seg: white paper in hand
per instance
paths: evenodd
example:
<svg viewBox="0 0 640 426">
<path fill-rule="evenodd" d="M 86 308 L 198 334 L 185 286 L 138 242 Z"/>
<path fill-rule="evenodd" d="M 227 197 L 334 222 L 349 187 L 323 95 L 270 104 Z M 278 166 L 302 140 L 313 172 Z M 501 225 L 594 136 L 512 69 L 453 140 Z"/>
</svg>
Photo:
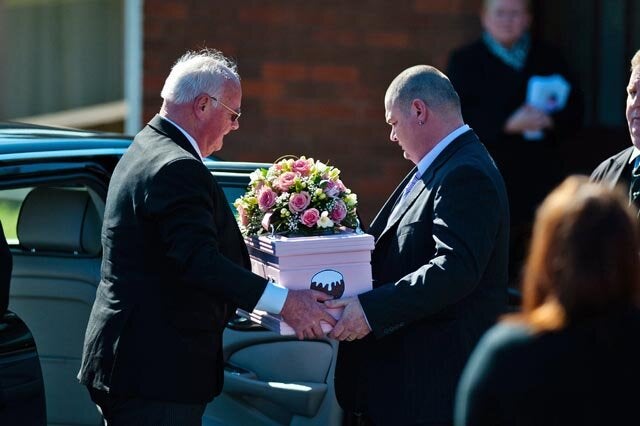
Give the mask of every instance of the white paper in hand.
<svg viewBox="0 0 640 426">
<path fill-rule="evenodd" d="M 562 110 L 566 105 L 571 88 L 570 83 L 563 77 L 559 74 L 555 74 L 548 76 L 541 76 L 535 75 L 530 78 L 528 82 L 526 103 L 549 114 Z M 524 137 L 530 140 L 542 139 L 543 134 L 542 130 L 535 132 L 525 132 Z"/>
<path fill-rule="evenodd" d="M 528 80 L 527 99 L 527 103 L 535 107 L 548 113 L 552 113 L 560 110 L 564 108 L 566 104 L 571 88 L 567 80 L 558 74 L 548 76 L 533 76 Z"/>
</svg>

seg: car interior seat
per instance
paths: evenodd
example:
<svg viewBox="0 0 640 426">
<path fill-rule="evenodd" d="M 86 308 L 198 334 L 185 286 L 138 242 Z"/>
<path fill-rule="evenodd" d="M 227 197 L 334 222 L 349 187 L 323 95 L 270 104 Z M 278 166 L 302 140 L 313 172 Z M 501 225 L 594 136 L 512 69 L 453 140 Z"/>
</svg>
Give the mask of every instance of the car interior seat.
<svg viewBox="0 0 640 426">
<path fill-rule="evenodd" d="M 10 293 L 10 309 L 18 314 L 32 330 L 38 349 L 44 380 L 47 410 L 47 421 L 49 425 L 102 425 L 102 420 L 85 387 L 79 384 L 76 378 L 80 365 L 84 335 L 100 277 L 101 247 L 100 238 L 102 217 L 87 187 L 37 187 L 27 194 L 21 207 L 17 224 L 17 235 L 21 250 L 14 250 L 14 263 Z"/>
</svg>

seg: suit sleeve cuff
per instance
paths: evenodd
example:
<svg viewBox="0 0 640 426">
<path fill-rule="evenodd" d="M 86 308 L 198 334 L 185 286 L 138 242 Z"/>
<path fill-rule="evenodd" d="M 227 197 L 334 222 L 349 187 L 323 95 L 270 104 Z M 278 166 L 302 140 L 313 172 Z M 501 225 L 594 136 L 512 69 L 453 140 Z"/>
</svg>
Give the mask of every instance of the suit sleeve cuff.
<svg viewBox="0 0 640 426">
<path fill-rule="evenodd" d="M 256 304 L 255 309 L 268 312 L 274 314 L 279 314 L 283 307 L 288 294 L 288 289 L 280 286 L 273 282 L 269 281 L 262 295 Z"/>
<path fill-rule="evenodd" d="M 359 303 L 360 301 L 360 306 L 362 310 L 363 317 L 370 331 L 374 331 L 373 330 L 370 324 L 363 306 L 362 305 L 361 299 L 358 296 Z"/>
</svg>

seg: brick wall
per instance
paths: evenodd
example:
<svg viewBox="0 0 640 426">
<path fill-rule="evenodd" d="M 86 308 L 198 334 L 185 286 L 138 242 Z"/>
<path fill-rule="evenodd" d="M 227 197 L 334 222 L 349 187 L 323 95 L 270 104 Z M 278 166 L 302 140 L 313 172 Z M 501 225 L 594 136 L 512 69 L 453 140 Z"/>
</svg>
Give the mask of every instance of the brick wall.
<svg viewBox="0 0 640 426">
<path fill-rule="evenodd" d="M 243 85 L 242 116 L 240 130 L 226 136 L 224 149 L 218 153 L 224 159 L 269 162 L 285 154 L 305 155 L 329 162 L 341 169 L 344 182 L 359 194 L 361 214 L 365 223 L 369 223 L 386 198 L 412 166 L 403 156 L 398 146 L 389 140 L 389 128 L 384 119 L 383 95 L 388 85 L 398 73 L 409 66 L 424 63 L 444 69 L 450 50 L 474 38 L 480 33 L 477 13 L 481 0 L 320 0 L 310 1 L 288 0 L 242 0 L 225 2 L 196 0 L 145 0 L 144 22 L 144 120 L 151 118 L 161 106 L 160 91 L 171 64 L 186 50 L 206 47 L 217 48 L 237 61 Z"/>
</svg>

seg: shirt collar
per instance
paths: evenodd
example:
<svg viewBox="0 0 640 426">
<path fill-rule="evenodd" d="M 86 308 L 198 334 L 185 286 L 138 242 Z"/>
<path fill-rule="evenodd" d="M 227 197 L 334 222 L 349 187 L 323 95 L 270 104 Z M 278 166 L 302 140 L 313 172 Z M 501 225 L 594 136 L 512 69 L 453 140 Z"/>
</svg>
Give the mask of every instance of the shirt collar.
<svg viewBox="0 0 640 426">
<path fill-rule="evenodd" d="M 166 116 L 162 116 L 162 120 L 163 119 L 167 121 L 173 125 L 184 134 L 184 135 L 193 147 L 198 155 L 201 159 L 204 159 L 198 146 L 196 141 L 192 136 L 176 123 L 167 117 Z"/>
<path fill-rule="evenodd" d="M 425 173 L 428 168 L 435 160 L 440 153 L 454 140 L 459 136 L 469 130 L 471 129 L 466 123 L 453 131 L 446 136 L 440 141 L 436 145 L 433 149 L 428 152 L 420 161 L 417 165 L 418 171 L 418 176 L 421 177 Z"/>
<path fill-rule="evenodd" d="M 640 151 L 638 148 L 634 146 L 632 153 L 629 160 L 629 164 L 635 166 L 637 160 L 639 156 L 640 158 Z"/>
</svg>

